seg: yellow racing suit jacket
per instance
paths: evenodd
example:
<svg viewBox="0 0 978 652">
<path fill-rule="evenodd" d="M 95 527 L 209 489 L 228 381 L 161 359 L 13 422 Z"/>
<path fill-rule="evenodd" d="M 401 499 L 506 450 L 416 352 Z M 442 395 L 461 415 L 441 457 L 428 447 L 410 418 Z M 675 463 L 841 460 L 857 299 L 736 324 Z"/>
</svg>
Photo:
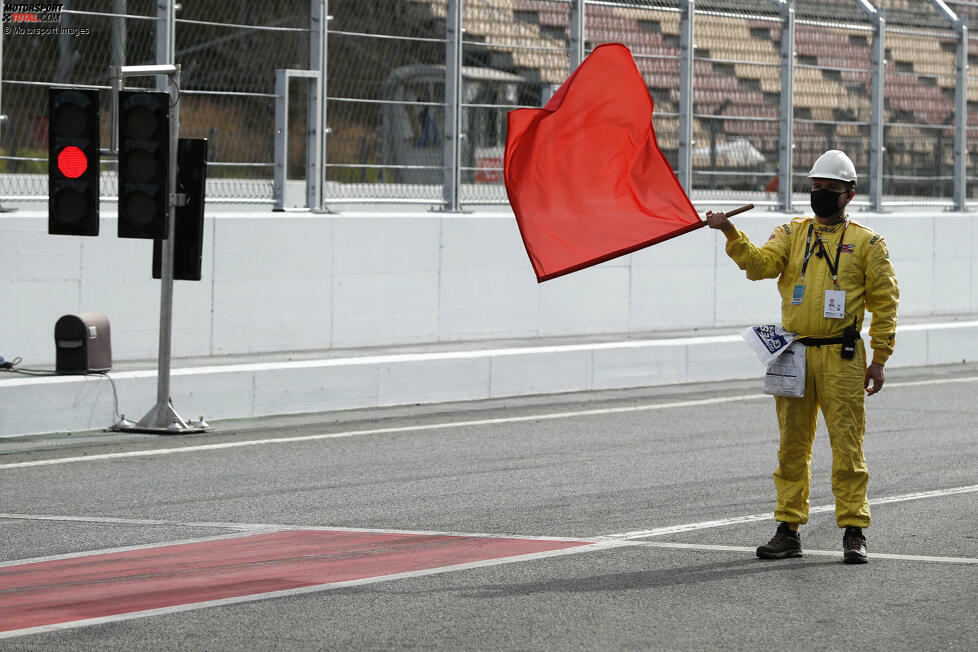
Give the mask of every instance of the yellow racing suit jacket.
<svg viewBox="0 0 978 652">
<path fill-rule="evenodd" d="M 851 220 L 830 226 L 820 225 L 811 218 L 796 218 L 789 223 L 778 226 L 761 248 L 753 244 L 743 232 L 731 230 L 727 235 L 726 252 L 751 280 L 778 278 L 778 286 L 782 299 L 782 321 L 784 328 L 803 337 L 838 337 L 856 319 L 857 328 L 861 329 L 866 310 L 873 314 L 869 330 L 873 362 L 884 365 L 893 350 L 896 328 L 899 291 L 894 271 L 882 236 Z M 845 318 L 824 318 L 824 291 L 834 289 L 830 268 L 824 256 L 810 255 L 804 280 L 801 273 L 806 251 L 806 240 L 810 224 L 813 228 L 812 241 L 820 234 L 826 253 L 834 263 L 838 255 L 838 289 L 846 291 Z M 797 305 L 791 303 L 796 285 L 805 286 L 802 303 Z M 840 253 L 837 248 L 841 237 L 844 244 Z"/>
</svg>

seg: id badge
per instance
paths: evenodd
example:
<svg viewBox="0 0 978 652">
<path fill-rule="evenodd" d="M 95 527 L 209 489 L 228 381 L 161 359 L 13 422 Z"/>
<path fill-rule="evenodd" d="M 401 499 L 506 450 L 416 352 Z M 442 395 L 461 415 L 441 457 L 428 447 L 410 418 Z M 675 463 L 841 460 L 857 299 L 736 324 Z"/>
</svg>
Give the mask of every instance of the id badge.
<svg viewBox="0 0 978 652">
<path fill-rule="evenodd" d="M 826 290 L 824 302 L 824 318 L 841 319 L 845 317 L 845 310 L 846 292 L 842 290 Z"/>
<path fill-rule="evenodd" d="M 805 289 L 805 285 L 795 285 L 794 287 L 793 294 L 791 300 L 791 305 L 798 305 L 802 304 Z"/>
</svg>

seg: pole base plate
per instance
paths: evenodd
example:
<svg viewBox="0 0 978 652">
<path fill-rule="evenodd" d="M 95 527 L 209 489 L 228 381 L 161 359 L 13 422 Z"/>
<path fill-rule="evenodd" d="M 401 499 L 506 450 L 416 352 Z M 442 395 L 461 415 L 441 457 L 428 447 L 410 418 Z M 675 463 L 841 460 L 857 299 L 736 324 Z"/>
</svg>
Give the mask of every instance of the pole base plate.
<svg viewBox="0 0 978 652">
<path fill-rule="evenodd" d="M 157 404 L 139 421 L 135 423 L 123 417 L 109 428 L 110 430 L 120 432 L 131 432 L 172 435 L 202 433 L 214 430 L 202 417 L 197 421 L 185 421 L 173 408 L 172 403 Z"/>
</svg>

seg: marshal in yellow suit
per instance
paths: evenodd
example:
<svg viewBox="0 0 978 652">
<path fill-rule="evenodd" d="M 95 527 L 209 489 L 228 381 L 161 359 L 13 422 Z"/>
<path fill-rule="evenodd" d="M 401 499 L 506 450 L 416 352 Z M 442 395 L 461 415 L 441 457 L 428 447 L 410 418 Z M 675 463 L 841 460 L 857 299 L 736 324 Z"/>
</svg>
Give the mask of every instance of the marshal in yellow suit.
<svg viewBox="0 0 978 652">
<path fill-rule="evenodd" d="M 831 339 L 839 337 L 848 325 L 861 329 L 866 310 L 873 314 L 869 331 L 873 362 L 883 366 L 893 350 L 899 289 L 883 237 L 851 220 L 825 226 L 812 218 L 800 218 L 777 227 L 764 245 L 758 248 L 740 231 L 728 229 L 726 251 L 751 280 L 777 278 L 782 301 L 782 321 L 785 328 L 804 337 Z M 870 525 L 870 509 L 865 495 L 869 475 L 863 453 L 865 425 L 864 395 L 867 368 L 866 351 L 860 338 L 853 359 L 841 359 L 841 344 L 806 347 L 806 394 L 800 398 L 775 397 L 781 436 L 778 467 L 773 476 L 777 491 L 776 520 L 795 525 L 808 522 L 810 465 L 817 411 L 820 407 L 828 428 L 833 454 L 832 481 L 838 525 L 864 528 Z M 845 291 L 845 314 L 843 318 L 825 318 L 825 291 L 836 289 L 831 267 L 837 258 L 837 289 Z M 810 252 L 819 236 L 823 245 L 806 258 L 806 245 Z M 800 301 L 795 297 L 798 286 L 804 287 Z"/>
</svg>

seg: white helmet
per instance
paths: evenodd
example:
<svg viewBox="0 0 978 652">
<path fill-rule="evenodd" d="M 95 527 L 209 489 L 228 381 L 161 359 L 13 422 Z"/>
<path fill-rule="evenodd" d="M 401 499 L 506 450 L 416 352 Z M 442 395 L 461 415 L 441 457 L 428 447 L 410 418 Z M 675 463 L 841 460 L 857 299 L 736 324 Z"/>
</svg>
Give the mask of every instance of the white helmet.
<svg viewBox="0 0 978 652">
<path fill-rule="evenodd" d="M 855 168 L 850 158 L 843 152 L 839 150 L 828 150 L 819 157 L 815 162 L 808 175 L 809 178 L 822 178 L 840 180 L 849 183 L 857 180 Z"/>
</svg>

